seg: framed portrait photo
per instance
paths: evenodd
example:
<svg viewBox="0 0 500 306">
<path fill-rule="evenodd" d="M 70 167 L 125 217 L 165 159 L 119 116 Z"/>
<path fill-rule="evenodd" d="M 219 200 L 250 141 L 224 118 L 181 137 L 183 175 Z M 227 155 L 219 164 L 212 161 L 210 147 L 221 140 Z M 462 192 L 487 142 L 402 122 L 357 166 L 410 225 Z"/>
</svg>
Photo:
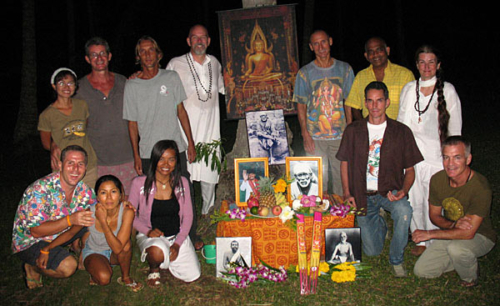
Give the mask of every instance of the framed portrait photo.
<svg viewBox="0 0 500 306">
<path fill-rule="evenodd" d="M 322 157 L 286 157 L 286 176 L 294 181 L 288 186 L 287 195 L 289 201 L 297 200 L 300 195 L 314 195 L 322 197 L 323 193 L 322 186 Z"/>
<path fill-rule="evenodd" d="M 251 194 L 256 192 L 258 187 L 258 182 L 261 177 L 268 177 L 268 158 L 238 158 L 234 160 L 235 178 L 235 201 L 238 206 L 247 206 L 247 202 Z"/>
<path fill-rule="evenodd" d="M 332 264 L 340 264 L 346 262 L 361 262 L 361 245 L 360 228 L 334 228 L 325 230 L 325 262 Z"/>
<path fill-rule="evenodd" d="M 270 165 L 280 164 L 284 164 L 286 159 L 289 155 L 289 150 L 288 146 L 286 128 L 283 110 L 279 109 L 280 110 L 270 110 L 262 111 L 246 112 L 246 122 L 249 145 L 250 157 L 254 158 L 261 157 L 268 157 Z"/>
<path fill-rule="evenodd" d="M 228 272 L 232 266 L 251 267 L 252 263 L 252 237 L 216 237 L 216 277 L 223 277 L 222 272 Z"/>
</svg>

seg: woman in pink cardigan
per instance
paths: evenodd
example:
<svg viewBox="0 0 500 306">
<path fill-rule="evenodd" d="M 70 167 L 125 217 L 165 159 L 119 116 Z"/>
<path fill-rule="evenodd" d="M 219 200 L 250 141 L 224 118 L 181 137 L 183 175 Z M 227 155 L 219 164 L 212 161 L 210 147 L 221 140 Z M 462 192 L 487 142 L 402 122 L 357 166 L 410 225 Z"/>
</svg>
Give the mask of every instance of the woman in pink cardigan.
<svg viewBox="0 0 500 306">
<path fill-rule="evenodd" d="M 136 209 L 136 217 L 133 224 L 137 232 L 137 243 L 140 249 L 142 262 L 147 260 L 150 267 L 147 282 L 149 286 L 155 288 L 160 285 L 160 272 L 169 269 L 172 275 L 186 282 L 191 282 L 201 277 L 200 264 L 194 248 L 188 236 L 192 224 L 193 214 L 188 180 L 181 176 L 178 148 L 174 140 L 163 140 L 156 143 L 152 150 L 150 167 L 146 170 L 147 175 L 136 177 L 131 184 L 129 200 Z"/>
</svg>

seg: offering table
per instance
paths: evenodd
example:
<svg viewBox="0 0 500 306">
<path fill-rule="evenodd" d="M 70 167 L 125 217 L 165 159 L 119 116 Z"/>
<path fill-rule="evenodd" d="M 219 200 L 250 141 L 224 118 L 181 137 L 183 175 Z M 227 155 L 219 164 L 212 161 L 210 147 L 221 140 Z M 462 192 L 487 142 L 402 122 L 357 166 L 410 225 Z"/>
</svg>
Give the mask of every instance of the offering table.
<svg viewBox="0 0 500 306">
<path fill-rule="evenodd" d="M 296 230 L 290 224 L 284 224 L 280 218 L 263 218 L 251 217 L 243 221 L 236 219 L 229 221 L 219 221 L 217 227 L 217 237 L 252 237 L 252 265 L 258 264 L 260 259 L 270 266 L 275 267 L 283 266 L 287 268 L 291 265 L 297 265 L 298 261 L 297 246 L 297 239 Z M 325 240 L 324 229 L 331 228 L 350 228 L 354 227 L 354 215 L 348 215 L 344 218 L 331 215 L 327 213 L 322 216 L 322 241 L 323 245 Z M 312 241 L 313 227 L 313 216 L 305 217 L 307 251 L 309 259 Z M 324 258 L 325 249 L 323 246 L 320 255 Z M 289 220 L 287 223 L 296 222 L 293 220 Z"/>
</svg>

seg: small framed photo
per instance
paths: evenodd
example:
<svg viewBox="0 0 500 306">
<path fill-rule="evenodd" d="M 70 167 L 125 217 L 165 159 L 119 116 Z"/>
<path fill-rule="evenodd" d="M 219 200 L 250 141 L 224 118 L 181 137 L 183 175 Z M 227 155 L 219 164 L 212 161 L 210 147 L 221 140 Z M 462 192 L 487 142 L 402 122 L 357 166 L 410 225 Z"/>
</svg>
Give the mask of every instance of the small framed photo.
<svg viewBox="0 0 500 306">
<path fill-rule="evenodd" d="M 323 193 L 322 186 L 322 157 L 286 157 L 286 176 L 293 180 L 288 189 L 287 197 L 290 202 L 296 199 L 301 195 L 315 195 L 321 197 Z"/>
<path fill-rule="evenodd" d="M 346 262 L 361 262 L 361 253 L 362 255 L 361 245 L 360 228 L 334 228 L 325 230 L 325 262 L 332 264 L 340 264 Z"/>
<path fill-rule="evenodd" d="M 235 176 L 235 192 L 236 204 L 239 206 L 247 206 L 247 202 L 251 194 L 256 192 L 258 189 L 258 182 L 261 177 L 268 177 L 268 158 L 238 158 L 234 160 Z"/>
<path fill-rule="evenodd" d="M 262 111 L 246 112 L 246 122 L 249 145 L 250 157 L 254 158 L 261 157 L 269 157 L 269 165 L 280 164 L 285 164 L 285 158 L 289 156 L 289 152 L 284 114 L 282 109 L 276 110 L 266 110 Z"/>
<path fill-rule="evenodd" d="M 232 265 L 235 265 L 243 267 L 252 267 L 252 237 L 216 237 L 216 276 L 221 277 L 223 276 L 221 272 L 228 272 L 231 268 Z"/>
</svg>

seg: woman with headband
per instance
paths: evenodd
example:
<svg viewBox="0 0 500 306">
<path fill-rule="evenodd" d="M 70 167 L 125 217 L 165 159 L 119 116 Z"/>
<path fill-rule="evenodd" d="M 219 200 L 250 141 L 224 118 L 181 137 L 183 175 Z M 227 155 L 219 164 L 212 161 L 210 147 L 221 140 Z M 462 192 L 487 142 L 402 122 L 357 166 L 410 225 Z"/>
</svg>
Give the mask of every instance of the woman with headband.
<svg viewBox="0 0 500 306">
<path fill-rule="evenodd" d="M 68 68 L 59 68 L 53 74 L 51 78 L 51 84 L 57 96 L 56 100 L 51 104 L 40 114 L 38 126 L 43 147 L 51 152 L 51 166 L 53 171 L 59 171 L 58 164 L 58 160 L 60 156 L 60 151 L 69 145 L 79 145 L 87 151 L 88 157 L 88 163 L 86 175 L 83 180 L 89 187 L 94 188 L 97 177 L 97 158 L 87 135 L 87 119 L 89 115 L 88 107 L 85 101 L 77 99 L 72 99 L 77 87 L 77 78 L 75 72 Z"/>
<path fill-rule="evenodd" d="M 405 85 L 401 93 L 399 113 L 397 120 L 407 125 L 412 131 L 420 151 L 425 160 L 415 165 L 415 181 L 409 192 L 409 198 L 413 211 L 410 228 L 413 233 L 416 229 L 425 230 L 430 230 L 438 228 L 430 221 L 428 203 L 430 178 L 437 172 L 443 169 L 441 149 L 441 144 L 448 136 L 461 135 L 462 122 L 461 105 L 458 95 L 453 85 L 444 81 L 442 75 L 440 54 L 436 49 L 428 45 L 424 45 L 417 49 L 415 56 L 416 65 L 419 72 L 420 78 Z M 426 241 L 417 245 L 412 251 L 412 255 L 419 256 L 426 248 Z"/>
</svg>

